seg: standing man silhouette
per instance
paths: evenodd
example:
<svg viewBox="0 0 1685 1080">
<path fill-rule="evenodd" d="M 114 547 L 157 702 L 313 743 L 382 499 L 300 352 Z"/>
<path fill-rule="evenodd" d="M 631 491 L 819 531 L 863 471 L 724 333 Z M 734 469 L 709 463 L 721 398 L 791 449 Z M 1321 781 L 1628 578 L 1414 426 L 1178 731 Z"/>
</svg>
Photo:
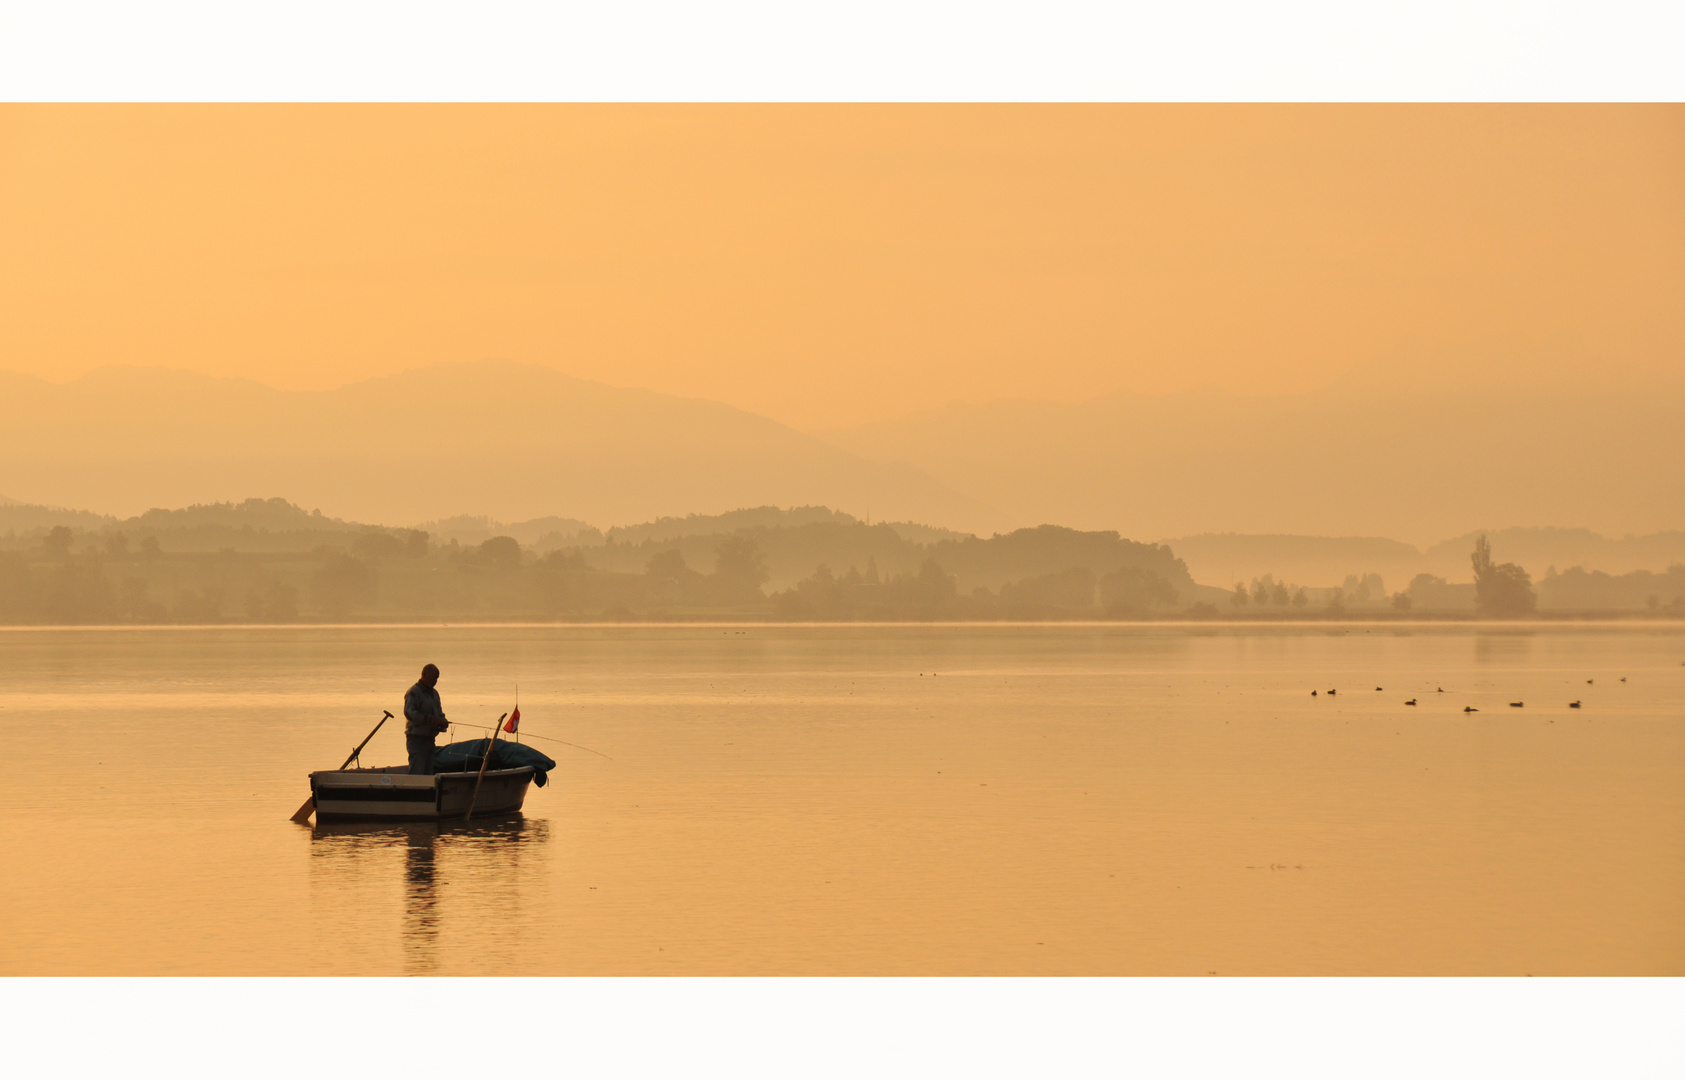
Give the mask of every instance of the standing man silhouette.
<svg viewBox="0 0 1685 1080">
<path fill-rule="evenodd" d="M 448 723 L 442 709 L 440 697 L 435 687 L 441 672 L 434 664 L 427 663 L 422 670 L 421 679 L 405 693 L 403 710 L 406 720 L 405 734 L 409 761 L 409 770 L 412 775 L 432 775 L 435 749 L 435 735 L 448 729 Z"/>
</svg>

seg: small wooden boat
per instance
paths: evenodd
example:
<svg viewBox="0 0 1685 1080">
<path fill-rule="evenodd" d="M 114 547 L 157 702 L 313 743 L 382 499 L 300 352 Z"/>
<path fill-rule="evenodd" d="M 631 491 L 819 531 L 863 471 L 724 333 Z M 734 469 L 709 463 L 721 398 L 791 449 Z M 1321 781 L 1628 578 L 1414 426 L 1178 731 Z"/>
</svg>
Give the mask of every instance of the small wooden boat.
<svg viewBox="0 0 1685 1080">
<path fill-rule="evenodd" d="M 410 775 L 407 765 L 311 772 L 309 778 L 317 820 L 431 820 L 465 817 L 472 801 L 473 817 L 519 812 L 537 770 L 530 764 L 513 768 L 436 773 L 431 775 Z"/>
</svg>

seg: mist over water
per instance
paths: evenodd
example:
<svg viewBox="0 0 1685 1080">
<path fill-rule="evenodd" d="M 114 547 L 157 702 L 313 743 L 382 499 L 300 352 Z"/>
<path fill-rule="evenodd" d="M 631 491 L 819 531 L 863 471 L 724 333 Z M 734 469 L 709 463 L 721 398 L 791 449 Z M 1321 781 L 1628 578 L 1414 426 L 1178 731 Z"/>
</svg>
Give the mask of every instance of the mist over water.
<svg viewBox="0 0 1685 1080">
<path fill-rule="evenodd" d="M 10 753 L 12 824 L 0 837 L 0 974 L 1676 974 L 1685 958 L 1685 627 L 1658 624 L 1304 625 L 344 627 L 0 630 L 0 726 Z M 487 723 L 520 699 L 524 733 L 582 744 L 608 757 L 535 741 L 559 762 L 548 788 L 531 790 L 523 817 L 441 825 L 300 827 L 288 822 L 312 769 L 334 768 L 430 660 L 441 666 L 444 707 L 453 721 Z M 402 760 L 401 734 L 389 723 L 363 753 L 368 765 Z"/>
</svg>

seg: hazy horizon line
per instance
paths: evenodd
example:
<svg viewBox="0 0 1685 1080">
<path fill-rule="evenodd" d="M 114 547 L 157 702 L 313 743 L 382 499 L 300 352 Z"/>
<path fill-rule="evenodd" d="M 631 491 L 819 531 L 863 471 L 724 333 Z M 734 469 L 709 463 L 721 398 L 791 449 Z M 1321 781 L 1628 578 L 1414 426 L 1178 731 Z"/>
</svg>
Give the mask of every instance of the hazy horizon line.
<svg viewBox="0 0 1685 1080">
<path fill-rule="evenodd" d="M 1431 397 L 1437 391 L 1409 383 L 1392 371 L 1356 361 L 1309 384 L 1273 390 L 1224 387 L 1214 380 L 1172 389 L 1113 387 L 1083 395 L 953 396 L 940 403 L 915 406 L 876 418 L 839 423 L 803 424 L 722 398 L 669 390 L 650 385 L 614 382 L 579 374 L 557 363 L 500 356 L 486 356 L 417 364 L 321 386 L 283 386 L 244 374 L 220 374 L 189 366 L 119 362 L 92 365 L 62 380 L 14 367 L 0 367 L 0 374 L 29 378 L 62 389 L 105 372 L 161 373 L 257 387 L 282 395 L 326 394 L 383 380 L 429 371 L 489 365 L 545 371 L 581 384 L 722 406 L 776 423 L 798 433 L 823 439 L 826 435 L 890 424 L 965 409 L 982 409 L 999 405 L 1035 405 L 1079 407 L 1117 398 L 1165 401 L 1207 398 L 1265 402 L 1308 397 L 1345 388 L 1358 392 L 1382 390 L 1401 397 Z M 1671 378 L 1651 373 L 1619 372 L 1596 383 L 1610 392 L 1670 385 L 1685 391 L 1685 375 Z M 1547 396 L 1585 392 L 1568 380 L 1546 377 L 1520 391 Z"/>
</svg>

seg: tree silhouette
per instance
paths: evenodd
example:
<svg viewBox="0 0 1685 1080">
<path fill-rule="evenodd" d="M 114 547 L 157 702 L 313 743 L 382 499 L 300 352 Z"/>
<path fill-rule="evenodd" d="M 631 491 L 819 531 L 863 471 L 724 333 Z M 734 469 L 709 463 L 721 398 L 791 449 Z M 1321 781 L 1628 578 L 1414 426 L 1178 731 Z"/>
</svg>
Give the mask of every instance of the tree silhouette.
<svg viewBox="0 0 1685 1080">
<path fill-rule="evenodd" d="M 723 539 L 716 547 L 716 567 L 714 577 L 729 595 L 740 597 L 761 597 L 761 585 L 771 577 L 766 558 L 752 539 L 741 535 L 732 535 Z"/>
<path fill-rule="evenodd" d="M 366 560 L 373 561 L 400 556 L 405 551 L 404 543 L 394 535 L 382 531 L 367 530 L 357 536 L 352 543 L 352 550 L 355 555 Z"/>
<path fill-rule="evenodd" d="M 890 604 L 914 618 L 939 618 L 950 614 L 957 595 L 957 583 L 955 577 L 945 572 L 934 558 L 928 558 L 922 563 L 918 574 L 897 574 L 887 585 L 886 598 Z"/>
<path fill-rule="evenodd" d="M 1100 578 L 1098 584 L 1098 592 L 1101 605 L 1109 615 L 1118 616 L 1143 614 L 1155 608 L 1173 605 L 1178 601 L 1178 593 L 1173 585 L 1157 574 L 1138 567 L 1123 567 Z"/>
<path fill-rule="evenodd" d="M 645 602 L 667 607 L 691 604 L 703 598 L 700 591 L 705 578 L 686 564 L 682 552 L 675 547 L 656 552 L 647 560 L 645 570 Z"/>
<path fill-rule="evenodd" d="M 1082 613 L 1090 611 L 1094 606 L 1096 576 L 1086 567 L 1073 567 L 1051 574 L 1041 575 L 1003 584 L 1000 591 L 1000 602 L 1011 618 L 1041 618 L 1049 615 Z"/>
<path fill-rule="evenodd" d="M 1471 557 L 1475 578 L 1477 615 L 1489 617 L 1516 617 L 1530 615 L 1536 611 L 1537 598 L 1532 588 L 1530 577 L 1522 567 L 1513 563 L 1495 564 L 1492 559 L 1490 545 L 1483 533 L 1478 539 Z"/>
<path fill-rule="evenodd" d="M 482 542 L 476 550 L 477 559 L 484 565 L 508 568 L 518 568 L 521 564 L 522 553 L 519 543 L 510 536 L 495 536 Z"/>
<path fill-rule="evenodd" d="M 684 561 L 682 552 L 676 549 L 667 549 L 658 552 L 650 557 L 646 564 L 645 575 L 653 581 L 669 585 L 676 585 L 686 581 L 694 574 Z"/>
</svg>

